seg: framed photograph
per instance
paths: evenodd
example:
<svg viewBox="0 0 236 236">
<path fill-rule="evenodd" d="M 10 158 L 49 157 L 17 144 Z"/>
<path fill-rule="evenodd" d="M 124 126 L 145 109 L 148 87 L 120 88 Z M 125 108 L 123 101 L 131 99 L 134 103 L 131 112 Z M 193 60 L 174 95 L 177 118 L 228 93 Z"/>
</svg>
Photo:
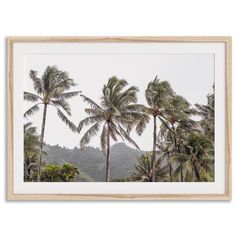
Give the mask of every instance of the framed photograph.
<svg viewBox="0 0 236 236">
<path fill-rule="evenodd" d="M 8 126 L 8 200 L 231 200 L 231 37 L 8 37 Z"/>
</svg>

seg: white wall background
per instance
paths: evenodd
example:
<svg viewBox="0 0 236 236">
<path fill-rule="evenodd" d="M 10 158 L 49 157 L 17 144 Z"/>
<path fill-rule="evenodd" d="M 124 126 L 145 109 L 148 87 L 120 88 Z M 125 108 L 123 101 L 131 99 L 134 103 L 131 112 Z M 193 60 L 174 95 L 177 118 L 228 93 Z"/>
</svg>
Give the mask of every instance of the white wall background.
<svg viewBox="0 0 236 236">
<path fill-rule="evenodd" d="M 6 120 L 5 116 L 6 78 L 6 36 L 21 35 L 111 35 L 135 35 L 230 35 L 236 38 L 236 28 L 235 24 L 236 18 L 234 0 L 223 0 L 219 1 L 201 0 L 196 1 L 186 0 L 173 1 L 169 0 L 142 0 L 116 0 L 85 1 L 73 0 L 36 0 L 0 0 L 0 7 L 0 102 L 0 120 L 1 139 L 0 152 L 0 235 L 32 235 L 37 236 L 58 235 L 129 235 L 189 235 L 193 236 L 202 235 L 214 235 L 218 234 L 233 235 L 236 231 L 235 223 L 236 211 L 236 203 L 234 195 L 232 202 L 7 202 L 5 198 L 6 190 Z M 233 184 L 236 180 L 233 173 Z M 234 187 L 232 195 L 236 194 Z M 235 81 L 232 85 L 235 89 Z M 233 170 L 235 166 L 233 161 Z"/>
</svg>

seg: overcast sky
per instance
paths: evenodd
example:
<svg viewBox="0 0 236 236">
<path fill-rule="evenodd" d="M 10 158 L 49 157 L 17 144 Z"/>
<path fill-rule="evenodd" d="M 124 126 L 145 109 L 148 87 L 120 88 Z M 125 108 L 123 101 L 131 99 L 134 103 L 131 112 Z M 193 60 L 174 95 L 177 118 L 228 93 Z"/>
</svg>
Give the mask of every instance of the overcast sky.
<svg viewBox="0 0 236 236">
<path fill-rule="evenodd" d="M 214 82 L 214 56 L 206 54 L 162 55 L 118 55 L 69 55 L 64 54 L 60 55 L 26 55 L 24 62 L 24 90 L 30 92 L 34 92 L 32 82 L 29 78 L 28 74 L 31 69 L 38 71 L 38 76 L 41 76 L 46 67 L 56 65 L 60 70 L 64 70 L 68 72 L 71 78 L 79 85 L 71 90 L 82 90 L 83 94 L 98 102 L 101 95 L 101 91 L 103 86 L 111 76 L 116 76 L 121 79 L 126 79 L 130 85 L 138 86 L 140 90 L 138 94 L 138 103 L 146 104 L 144 92 L 147 85 L 157 74 L 160 79 L 169 81 L 176 93 L 186 98 L 192 104 L 199 103 L 205 105 L 207 101 L 206 97 L 208 93 L 212 92 L 212 86 Z M 51 145 L 57 144 L 71 148 L 78 146 L 83 133 L 79 135 L 71 132 L 67 126 L 58 118 L 55 108 L 49 107 L 47 115 L 45 134 L 45 142 Z M 72 111 L 71 119 L 76 125 L 85 117 L 84 108 L 89 107 L 79 96 L 69 100 Z M 137 143 L 142 150 L 152 150 L 152 121 L 141 136 L 131 133 L 132 138 L 136 140 Z M 40 133 L 42 118 L 42 107 L 41 110 L 23 122 L 32 121 L 34 126 L 38 127 L 38 133 Z M 100 137 L 96 135 L 91 141 L 90 146 L 99 147 Z M 24 102 L 24 111 L 32 104 Z"/>
</svg>

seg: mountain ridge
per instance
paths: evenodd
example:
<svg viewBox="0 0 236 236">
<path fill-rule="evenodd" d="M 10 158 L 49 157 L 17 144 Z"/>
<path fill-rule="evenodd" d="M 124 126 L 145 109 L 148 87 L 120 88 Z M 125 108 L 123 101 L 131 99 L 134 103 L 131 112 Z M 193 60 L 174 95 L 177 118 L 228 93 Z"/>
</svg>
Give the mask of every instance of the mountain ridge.
<svg viewBox="0 0 236 236">
<path fill-rule="evenodd" d="M 71 149 L 57 145 L 45 145 L 44 149 L 48 155 L 44 157 L 44 162 L 47 164 L 55 164 L 60 165 L 66 162 L 71 163 L 79 167 L 79 169 L 83 174 L 83 176 L 88 176 L 89 181 L 93 180 L 96 182 L 105 182 L 105 168 L 106 158 L 102 151 L 97 147 L 87 146 L 82 150 L 77 147 Z M 133 170 L 137 161 L 137 158 L 141 156 L 144 152 L 144 151 L 133 148 L 129 146 L 122 142 L 112 144 L 111 149 L 110 163 L 111 175 L 111 179 L 118 179 L 128 177 Z M 84 179 L 86 182 L 86 177 Z"/>
</svg>

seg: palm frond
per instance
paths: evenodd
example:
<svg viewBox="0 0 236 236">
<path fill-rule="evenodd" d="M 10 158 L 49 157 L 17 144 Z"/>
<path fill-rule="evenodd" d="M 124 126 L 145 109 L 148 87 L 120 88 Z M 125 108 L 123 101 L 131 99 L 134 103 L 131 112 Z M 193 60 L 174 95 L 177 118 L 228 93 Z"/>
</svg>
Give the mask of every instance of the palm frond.
<svg viewBox="0 0 236 236">
<path fill-rule="evenodd" d="M 62 81 L 57 84 L 52 87 L 51 85 L 49 88 L 48 94 L 49 93 L 51 97 L 59 98 L 61 95 L 62 94 L 63 94 L 65 90 L 67 90 L 71 88 L 71 86 L 75 86 L 74 81 L 73 83 L 73 79 L 66 79 Z"/>
<path fill-rule="evenodd" d="M 115 135 L 116 135 L 122 139 L 122 141 L 124 141 L 124 137 L 123 136 L 119 131 L 119 129 L 115 122 L 111 121 L 110 123 L 109 121 L 110 131 L 111 129 L 114 134 Z M 117 141 L 116 138 L 113 137 L 113 140 Z M 129 132 L 127 131 L 126 131 L 127 133 Z"/>
<path fill-rule="evenodd" d="M 109 133 L 112 139 L 116 142 L 118 141 L 116 135 L 117 133 L 115 129 L 113 129 L 109 124 Z"/>
<path fill-rule="evenodd" d="M 33 122 L 26 122 L 28 123 L 24 124 L 24 131 L 25 131 L 29 128 L 31 127 L 32 123 Z"/>
<path fill-rule="evenodd" d="M 158 168 L 156 172 L 156 176 L 157 180 L 161 177 L 161 181 L 163 178 L 164 180 L 169 170 L 169 165 L 168 164 L 164 166 L 160 168 L 161 167 Z"/>
<path fill-rule="evenodd" d="M 131 103 L 136 103 L 137 101 L 137 93 L 139 90 L 137 87 L 133 86 L 130 87 L 126 90 L 120 94 L 119 95 L 116 100 L 115 104 L 113 105 L 119 108 L 121 107 L 121 108 Z"/>
<path fill-rule="evenodd" d="M 96 135 L 99 130 L 100 126 L 100 125 L 98 122 L 96 123 L 88 129 L 84 135 L 83 136 L 80 142 L 80 145 L 81 149 L 85 149 L 84 148 L 90 141 L 93 136 Z"/>
<path fill-rule="evenodd" d="M 138 145 L 136 143 L 129 135 L 119 124 L 118 127 L 118 128 L 120 132 L 124 139 L 125 139 L 130 143 L 134 145 L 137 149 L 140 149 Z"/>
<path fill-rule="evenodd" d="M 164 155 L 162 155 L 158 158 L 157 159 L 155 164 L 156 166 L 156 168 L 160 168 L 161 164 L 165 158 L 167 156 Z"/>
<path fill-rule="evenodd" d="M 199 170 L 200 174 L 199 174 L 201 182 L 202 181 L 213 182 L 213 178 L 211 177 L 209 173 L 205 172 L 207 171 L 201 166 L 202 165 L 196 164 L 196 168 Z"/>
<path fill-rule="evenodd" d="M 69 115 L 71 115 L 71 111 L 69 103 L 63 99 L 59 99 L 57 100 L 51 100 L 51 103 L 57 107 L 59 106 L 60 107 Z"/>
<path fill-rule="evenodd" d="M 97 122 L 99 122 L 105 120 L 103 116 L 99 115 L 97 115 L 93 116 L 87 117 L 80 121 L 80 122 L 77 129 L 78 133 L 80 133 L 83 127 L 94 123 Z"/>
<path fill-rule="evenodd" d="M 85 108 L 85 110 L 84 110 L 86 114 L 88 114 L 90 116 L 95 116 L 99 115 L 105 117 L 105 112 L 97 109 L 91 108 Z"/>
<path fill-rule="evenodd" d="M 57 108 L 57 113 L 60 119 L 74 132 L 78 131 L 77 130 L 77 127 L 73 124 L 74 123 L 70 121 L 64 114 L 61 110 Z"/>
<path fill-rule="evenodd" d="M 43 83 L 41 79 L 37 77 L 37 71 L 31 70 L 30 71 L 29 75 L 33 82 L 33 85 L 34 89 L 39 95 L 43 93 L 44 91 L 43 87 Z"/>
<path fill-rule="evenodd" d="M 119 79 L 121 80 L 117 80 L 119 81 L 117 82 L 113 92 L 115 94 L 119 94 L 123 89 L 124 87 L 128 85 L 127 81 L 123 79 Z"/>
<path fill-rule="evenodd" d="M 37 104 L 35 105 L 30 108 L 24 113 L 24 117 L 26 118 L 27 116 L 31 116 L 32 115 L 40 109 L 39 104 Z"/>
<path fill-rule="evenodd" d="M 133 103 L 135 104 L 130 104 L 125 106 L 121 109 L 123 113 L 124 112 L 129 111 L 131 112 L 132 111 L 139 112 L 143 112 L 145 110 L 145 106 L 141 104 L 139 104 Z"/>
<path fill-rule="evenodd" d="M 145 129 L 147 124 L 149 123 L 150 119 L 150 117 L 148 115 L 142 114 L 142 117 L 139 121 L 136 127 L 136 131 L 138 135 L 141 135 Z"/>
<path fill-rule="evenodd" d="M 61 94 L 60 93 L 60 98 L 63 99 L 68 99 L 76 96 L 80 93 L 82 92 L 80 91 L 74 91 L 72 92 L 65 92 Z"/>
<path fill-rule="evenodd" d="M 121 115 L 116 115 L 112 117 L 112 121 L 123 126 L 126 129 L 127 133 L 130 133 L 131 130 L 135 124 L 136 121 L 131 118 L 132 117 L 128 117 Z"/>
<path fill-rule="evenodd" d="M 91 99 L 87 97 L 84 95 L 80 95 L 84 100 L 86 102 L 94 109 L 102 111 L 104 110 L 95 102 Z"/>
<path fill-rule="evenodd" d="M 24 92 L 24 100 L 32 102 L 38 102 L 36 101 L 41 100 L 42 102 L 42 98 L 39 96 L 35 94 L 33 94 L 29 92 Z"/>
</svg>

